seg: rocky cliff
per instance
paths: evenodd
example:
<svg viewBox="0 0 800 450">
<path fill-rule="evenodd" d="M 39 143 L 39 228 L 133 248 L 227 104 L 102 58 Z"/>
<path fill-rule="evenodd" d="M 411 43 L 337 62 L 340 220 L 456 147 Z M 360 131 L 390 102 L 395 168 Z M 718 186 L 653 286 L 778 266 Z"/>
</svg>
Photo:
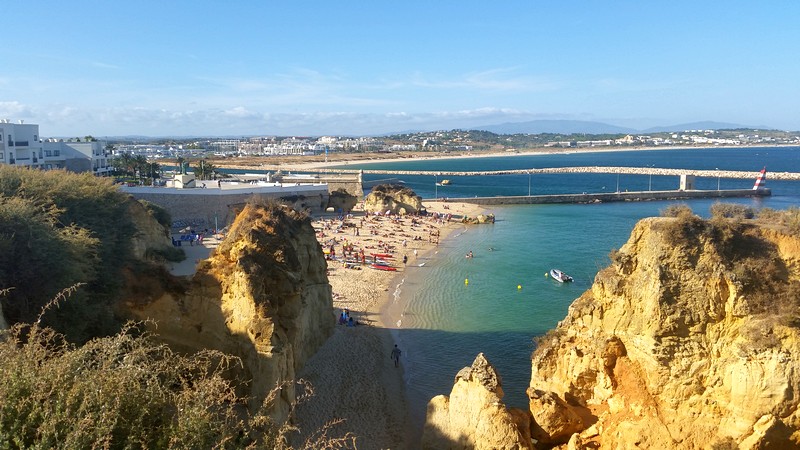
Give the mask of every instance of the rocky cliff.
<svg viewBox="0 0 800 450">
<path fill-rule="evenodd" d="M 250 382 L 248 395 L 252 396 L 254 406 L 258 405 L 278 382 L 293 380 L 298 369 L 330 335 L 334 327 L 331 292 L 326 275 L 326 264 L 309 219 L 302 214 L 283 206 L 248 204 L 237 217 L 227 237 L 209 259 L 201 262 L 195 275 L 185 286 L 179 283 L 154 283 L 149 293 L 128 298 L 125 303 L 128 314 L 140 319 L 152 319 L 154 331 L 174 348 L 192 352 L 208 348 L 218 349 L 241 358 L 242 365 L 231 369 L 231 375 Z M 290 386 L 281 390 L 274 410 L 277 416 L 285 415 L 294 396 L 294 389 Z"/>
<path fill-rule="evenodd" d="M 401 185 L 385 184 L 375 186 L 370 193 L 365 199 L 364 204 L 364 210 L 369 213 L 384 213 L 388 211 L 393 214 L 400 214 L 415 213 L 419 211 L 423 208 L 421 197 L 417 195 L 414 191 Z"/>
<path fill-rule="evenodd" d="M 598 273 L 593 286 L 572 304 L 566 318 L 540 342 L 532 358 L 532 374 L 529 388 L 531 435 L 539 448 L 568 443 L 568 448 L 794 448 L 800 444 L 800 394 L 800 239 L 777 228 L 746 222 L 718 220 L 706 222 L 696 218 L 651 218 L 637 224 L 628 242 L 612 256 L 612 265 Z M 520 449 L 529 444 L 519 441 Z M 434 423 L 429 410 L 429 425 Z"/>
<path fill-rule="evenodd" d="M 515 409 L 507 410 L 502 400 L 503 394 L 500 376 L 481 352 L 476 358 L 471 367 L 464 368 L 456 375 L 455 384 L 449 396 L 440 395 L 432 399 L 428 406 L 422 444 L 425 449 L 466 448 L 485 449 L 515 449 L 530 448 L 530 419 L 526 411 Z"/>
</svg>

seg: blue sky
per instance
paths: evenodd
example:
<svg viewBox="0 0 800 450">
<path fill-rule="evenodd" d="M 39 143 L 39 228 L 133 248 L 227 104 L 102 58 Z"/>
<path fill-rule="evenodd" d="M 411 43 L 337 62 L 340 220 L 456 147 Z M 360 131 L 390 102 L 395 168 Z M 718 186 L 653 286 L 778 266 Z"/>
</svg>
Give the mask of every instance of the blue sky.
<svg viewBox="0 0 800 450">
<path fill-rule="evenodd" d="M 48 1 L 10 1 L 2 8 L 4 44 L 0 45 L 0 117 L 40 124 L 41 136 L 126 135 L 173 136 L 198 135 L 361 135 L 413 130 L 450 129 L 541 119 L 593 120 L 637 128 L 708 120 L 800 130 L 800 25 L 800 3 L 794 0 L 762 2 L 535 1 L 386 2 L 308 1 Z"/>
</svg>

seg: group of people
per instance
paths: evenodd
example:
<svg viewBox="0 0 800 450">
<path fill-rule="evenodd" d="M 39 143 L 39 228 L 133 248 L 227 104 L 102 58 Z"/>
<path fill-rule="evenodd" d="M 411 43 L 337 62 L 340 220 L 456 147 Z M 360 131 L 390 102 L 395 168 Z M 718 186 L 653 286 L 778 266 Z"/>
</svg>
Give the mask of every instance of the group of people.
<svg viewBox="0 0 800 450">
<path fill-rule="evenodd" d="M 360 324 L 359 322 L 354 320 L 354 319 L 350 314 L 349 310 L 346 308 L 342 310 L 342 311 L 337 322 L 341 325 L 345 325 L 349 327 L 353 327 Z"/>
<path fill-rule="evenodd" d="M 182 246 L 182 242 L 189 242 L 190 246 L 193 246 L 196 241 L 200 246 L 203 241 L 203 234 L 197 233 L 190 233 L 188 234 L 184 234 L 180 235 L 179 239 L 176 239 L 173 235 L 172 240 L 172 245 L 176 247 Z"/>
</svg>

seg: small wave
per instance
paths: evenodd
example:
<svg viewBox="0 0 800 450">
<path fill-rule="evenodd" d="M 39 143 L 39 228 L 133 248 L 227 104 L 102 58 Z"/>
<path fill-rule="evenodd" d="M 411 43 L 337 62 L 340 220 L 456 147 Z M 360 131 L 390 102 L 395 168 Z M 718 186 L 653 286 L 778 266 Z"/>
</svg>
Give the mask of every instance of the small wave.
<svg viewBox="0 0 800 450">
<path fill-rule="evenodd" d="M 402 288 L 401 288 L 405 281 L 404 277 L 397 285 L 394 291 L 393 296 L 393 302 L 396 303 L 400 299 L 401 291 L 402 293 Z"/>
</svg>

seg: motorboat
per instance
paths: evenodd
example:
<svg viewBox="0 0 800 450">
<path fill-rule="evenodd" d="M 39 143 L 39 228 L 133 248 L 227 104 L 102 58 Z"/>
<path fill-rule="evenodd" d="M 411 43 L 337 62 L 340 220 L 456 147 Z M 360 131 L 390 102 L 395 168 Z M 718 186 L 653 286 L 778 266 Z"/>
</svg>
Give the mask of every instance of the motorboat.
<svg viewBox="0 0 800 450">
<path fill-rule="evenodd" d="M 568 282 L 572 282 L 573 278 L 565 273 L 558 269 L 551 269 L 549 273 L 550 277 L 551 277 L 557 281 L 563 283 Z"/>
</svg>

